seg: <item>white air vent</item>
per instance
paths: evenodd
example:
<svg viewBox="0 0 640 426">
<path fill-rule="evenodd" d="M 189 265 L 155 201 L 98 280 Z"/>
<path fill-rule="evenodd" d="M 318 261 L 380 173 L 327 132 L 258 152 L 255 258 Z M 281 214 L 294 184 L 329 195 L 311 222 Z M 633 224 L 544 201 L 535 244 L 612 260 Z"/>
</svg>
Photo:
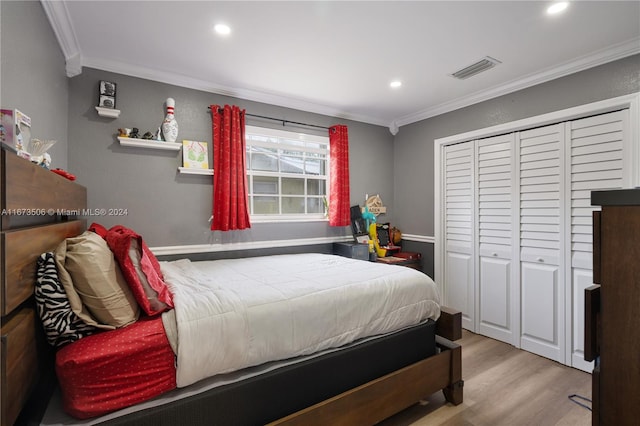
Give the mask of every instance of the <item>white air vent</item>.
<svg viewBox="0 0 640 426">
<path fill-rule="evenodd" d="M 483 58 L 475 63 L 455 72 L 450 76 L 460 79 L 465 79 L 494 67 L 502 62 L 488 56 Z"/>
</svg>

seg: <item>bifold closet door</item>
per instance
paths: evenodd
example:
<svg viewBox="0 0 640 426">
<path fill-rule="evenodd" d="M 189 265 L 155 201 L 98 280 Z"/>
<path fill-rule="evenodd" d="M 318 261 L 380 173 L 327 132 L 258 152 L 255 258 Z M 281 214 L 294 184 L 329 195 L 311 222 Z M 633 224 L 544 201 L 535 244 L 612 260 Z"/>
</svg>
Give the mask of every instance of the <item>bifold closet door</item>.
<svg viewBox="0 0 640 426">
<path fill-rule="evenodd" d="M 564 249 L 563 207 L 564 193 L 564 124 L 558 124 L 525 131 L 518 133 L 519 167 L 520 269 L 521 313 L 520 345 L 522 349 L 553 359 L 561 363 L 565 363 L 565 292 L 563 283 L 562 265 Z"/>
<path fill-rule="evenodd" d="M 513 288 L 518 278 L 513 276 L 513 256 L 512 252 L 513 242 L 513 174 L 514 133 L 478 140 L 476 148 L 477 154 L 477 169 L 478 271 L 476 308 L 478 319 L 478 333 L 512 344 L 518 343 L 514 340 L 514 325 L 518 322 L 513 317 L 518 315 L 513 307 L 514 295 L 519 293 Z"/>
<path fill-rule="evenodd" d="M 591 205 L 591 191 L 598 190 L 618 189 L 630 184 L 625 180 L 625 155 L 630 158 L 632 154 L 626 146 L 629 111 L 623 110 L 572 121 L 568 123 L 568 136 L 570 140 L 570 152 L 567 156 L 567 168 L 570 172 L 569 186 L 571 206 L 568 210 L 568 219 L 570 223 L 569 235 L 571 246 L 566 264 L 569 265 L 566 280 L 570 285 L 570 296 L 573 307 L 571 320 L 571 365 L 589 372 L 593 370 L 593 363 L 584 361 L 584 289 L 593 284 L 592 213 L 596 208 Z"/>
<path fill-rule="evenodd" d="M 474 291 L 474 155 L 474 145 L 472 141 L 459 144 L 446 146 L 444 150 L 444 171 L 445 241 L 445 266 L 444 299 L 445 305 L 462 312 L 462 327 L 475 332 L 474 311 L 475 296 Z"/>
</svg>

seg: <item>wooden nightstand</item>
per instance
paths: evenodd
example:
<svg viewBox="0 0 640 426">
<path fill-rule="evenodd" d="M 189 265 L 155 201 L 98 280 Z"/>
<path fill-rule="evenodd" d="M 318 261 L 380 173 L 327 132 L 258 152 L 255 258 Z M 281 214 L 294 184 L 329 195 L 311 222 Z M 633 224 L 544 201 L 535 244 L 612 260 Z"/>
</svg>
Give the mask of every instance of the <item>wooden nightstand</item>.
<svg viewBox="0 0 640 426">
<path fill-rule="evenodd" d="M 377 262 L 396 265 L 404 266 L 412 268 L 418 270 L 422 271 L 421 255 L 418 253 L 405 253 L 401 252 L 392 256 L 382 257 L 377 258 Z"/>
</svg>

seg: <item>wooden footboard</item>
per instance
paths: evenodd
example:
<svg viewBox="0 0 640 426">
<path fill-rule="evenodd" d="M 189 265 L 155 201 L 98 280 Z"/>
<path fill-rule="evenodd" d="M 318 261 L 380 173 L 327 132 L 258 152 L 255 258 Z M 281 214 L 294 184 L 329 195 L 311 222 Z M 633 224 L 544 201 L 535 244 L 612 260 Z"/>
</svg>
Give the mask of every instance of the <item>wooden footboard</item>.
<svg viewBox="0 0 640 426">
<path fill-rule="evenodd" d="M 416 403 L 423 398 L 442 389 L 448 402 L 457 405 L 463 402 L 463 386 L 461 364 L 461 346 L 437 335 L 436 340 L 440 353 L 367 383 L 303 410 L 271 423 L 272 426 L 317 425 L 372 425 L 389 417 Z"/>
<path fill-rule="evenodd" d="M 461 312 L 441 305 L 441 314 L 436 324 L 436 334 L 449 340 L 454 341 L 458 340 L 462 338 L 462 329 Z"/>
</svg>

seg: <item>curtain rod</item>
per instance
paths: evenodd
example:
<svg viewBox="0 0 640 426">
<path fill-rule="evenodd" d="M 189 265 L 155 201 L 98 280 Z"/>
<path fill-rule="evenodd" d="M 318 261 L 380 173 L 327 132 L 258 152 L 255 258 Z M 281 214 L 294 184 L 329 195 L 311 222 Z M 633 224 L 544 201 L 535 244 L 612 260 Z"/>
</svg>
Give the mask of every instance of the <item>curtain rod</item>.
<svg viewBox="0 0 640 426">
<path fill-rule="evenodd" d="M 317 125 L 299 122 L 292 121 L 288 120 L 265 116 L 246 113 L 245 112 L 245 116 L 270 120 L 281 122 L 284 126 L 286 123 L 300 125 L 304 126 L 324 129 L 329 130 L 330 128 L 328 127 Z M 223 111 L 222 107 L 221 109 L 220 107 L 219 111 Z M 211 107 L 207 108 L 211 109 Z"/>
</svg>

